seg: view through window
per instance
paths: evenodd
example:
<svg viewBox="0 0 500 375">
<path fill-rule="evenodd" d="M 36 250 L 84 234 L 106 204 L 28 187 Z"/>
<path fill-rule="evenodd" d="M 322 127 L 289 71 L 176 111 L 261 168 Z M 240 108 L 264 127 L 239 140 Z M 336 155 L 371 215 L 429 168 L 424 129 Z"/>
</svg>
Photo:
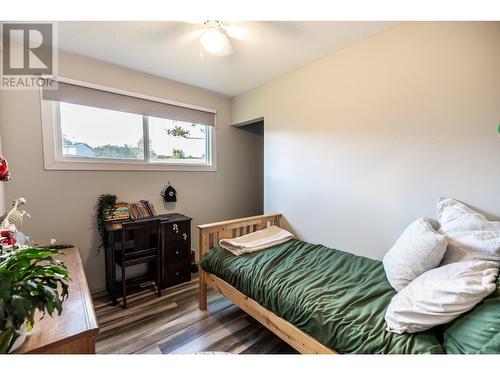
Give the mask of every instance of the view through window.
<svg viewBox="0 0 500 375">
<path fill-rule="evenodd" d="M 165 119 L 161 118 L 149 117 L 149 148 L 150 160 L 153 162 L 161 162 L 167 160 L 183 160 L 184 162 L 201 163 L 205 163 L 207 158 L 207 132 L 211 129 L 206 129 L 207 126 Z"/>
<path fill-rule="evenodd" d="M 59 106 L 59 121 L 61 137 L 63 158 L 81 158 L 98 161 L 102 159 L 112 159 L 152 163 L 176 163 L 203 165 L 210 165 L 210 126 L 147 116 L 61 102 L 55 104 Z"/>
</svg>

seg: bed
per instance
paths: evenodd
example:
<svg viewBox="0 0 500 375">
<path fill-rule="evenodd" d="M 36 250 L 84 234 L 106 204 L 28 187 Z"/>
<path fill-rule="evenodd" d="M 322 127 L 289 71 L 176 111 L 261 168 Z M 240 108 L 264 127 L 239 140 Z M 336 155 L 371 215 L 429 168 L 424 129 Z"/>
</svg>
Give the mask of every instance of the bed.
<svg viewBox="0 0 500 375">
<path fill-rule="evenodd" d="M 421 354 L 444 353 L 448 350 L 443 343 L 443 330 L 439 329 L 413 334 L 399 335 L 385 331 L 384 313 L 395 292 L 386 279 L 381 262 L 323 246 L 295 240 L 258 252 L 237 257 L 219 247 L 218 240 L 222 238 L 232 238 L 274 225 L 280 226 L 281 214 L 271 214 L 204 225 L 200 225 L 200 252 L 201 260 L 199 298 L 199 308 L 206 311 L 206 289 L 209 285 L 225 296 L 301 353 L 318 354 L 329 353 Z M 482 352 L 482 348 L 466 351 L 457 344 L 454 352 Z M 467 336 L 465 340 L 469 346 L 474 337 Z M 499 307 L 500 298 L 490 310 Z"/>
</svg>

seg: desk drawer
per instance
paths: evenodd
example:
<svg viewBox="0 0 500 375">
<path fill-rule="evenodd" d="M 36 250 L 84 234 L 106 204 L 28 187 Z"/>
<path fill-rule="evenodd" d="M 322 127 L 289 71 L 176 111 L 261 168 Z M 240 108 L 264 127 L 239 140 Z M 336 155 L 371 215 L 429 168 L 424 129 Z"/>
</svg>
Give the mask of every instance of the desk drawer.
<svg viewBox="0 0 500 375">
<path fill-rule="evenodd" d="M 166 277 L 166 286 L 170 286 L 189 281 L 191 280 L 190 266 L 188 262 L 184 262 L 180 263 L 175 263 L 167 264 L 166 269 L 167 272 Z"/>
<path fill-rule="evenodd" d="M 165 238 L 167 242 L 174 242 L 179 241 L 190 242 L 190 221 L 183 221 L 185 222 L 165 223 L 163 225 L 163 231 Z"/>
<path fill-rule="evenodd" d="M 166 242 L 164 249 L 164 255 L 166 258 L 167 262 L 175 263 L 180 262 L 188 262 L 190 257 L 190 243 L 186 241 L 178 241 L 174 242 Z"/>
</svg>

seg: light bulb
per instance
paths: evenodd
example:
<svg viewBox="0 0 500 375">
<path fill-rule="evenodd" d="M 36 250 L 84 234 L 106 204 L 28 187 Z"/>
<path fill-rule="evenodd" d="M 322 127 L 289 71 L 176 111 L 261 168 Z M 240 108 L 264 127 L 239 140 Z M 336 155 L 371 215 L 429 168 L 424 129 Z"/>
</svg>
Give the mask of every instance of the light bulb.
<svg viewBox="0 0 500 375">
<path fill-rule="evenodd" d="M 202 46 L 209 52 L 215 54 L 223 50 L 227 42 L 227 37 L 223 32 L 216 28 L 210 26 L 203 34 L 200 39 Z"/>
</svg>

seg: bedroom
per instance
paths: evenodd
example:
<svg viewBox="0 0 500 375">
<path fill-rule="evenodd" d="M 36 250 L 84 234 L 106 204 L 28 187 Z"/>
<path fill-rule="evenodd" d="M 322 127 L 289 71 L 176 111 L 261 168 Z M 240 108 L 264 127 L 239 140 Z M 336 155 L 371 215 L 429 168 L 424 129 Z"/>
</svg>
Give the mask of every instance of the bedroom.
<svg viewBox="0 0 500 375">
<path fill-rule="evenodd" d="M 164 362 L 176 354 L 211 354 L 215 363 L 225 363 L 220 354 L 293 354 L 277 358 L 278 363 L 301 353 L 378 354 L 500 354 L 498 268 L 500 257 L 500 178 L 496 171 L 500 154 L 500 22 L 494 20 L 493 11 L 465 22 L 461 16 L 408 18 L 399 13 L 361 18 L 324 11 L 329 16 L 263 14 L 254 17 L 221 13 L 221 20 L 188 12 L 174 16 L 80 16 L 67 9 L 57 17 L 18 13 L 14 7 L 2 25 L 2 87 L 0 91 L 1 182 L 3 279 L 11 284 L 3 301 L 0 350 L 17 353 L 166 354 Z M 16 270 L 28 263 L 33 283 L 22 283 Z M 38 264 L 48 276 L 42 280 L 33 268 Z M 38 320 L 44 310 L 54 316 Z M 423 366 L 432 356 L 420 356 Z M 95 356 L 113 362 L 114 356 Z M 65 262 L 51 264 L 52 256 Z"/>
</svg>

